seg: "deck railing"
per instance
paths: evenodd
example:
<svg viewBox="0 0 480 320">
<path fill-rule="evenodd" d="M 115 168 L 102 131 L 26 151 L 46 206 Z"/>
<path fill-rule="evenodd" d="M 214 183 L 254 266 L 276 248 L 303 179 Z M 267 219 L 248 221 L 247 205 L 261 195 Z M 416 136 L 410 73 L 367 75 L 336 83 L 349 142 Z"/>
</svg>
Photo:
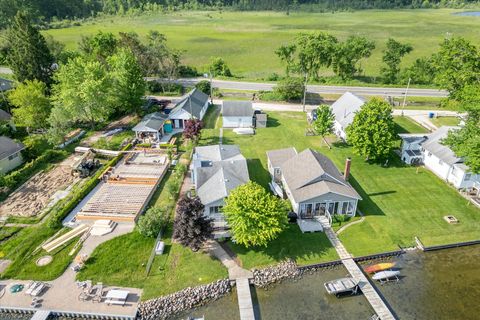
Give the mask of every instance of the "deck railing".
<svg viewBox="0 0 480 320">
<path fill-rule="evenodd" d="M 331 215 L 328 209 L 326 209 L 325 212 L 327 218 L 329 223 L 329 226 L 333 226 L 332 225 L 333 220 Z"/>
</svg>

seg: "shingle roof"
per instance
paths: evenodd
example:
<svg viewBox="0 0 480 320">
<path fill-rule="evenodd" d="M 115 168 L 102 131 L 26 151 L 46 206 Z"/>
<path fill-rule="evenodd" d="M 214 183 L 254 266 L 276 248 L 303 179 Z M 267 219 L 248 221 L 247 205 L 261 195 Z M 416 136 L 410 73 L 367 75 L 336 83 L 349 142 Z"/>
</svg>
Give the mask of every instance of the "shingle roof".
<svg viewBox="0 0 480 320">
<path fill-rule="evenodd" d="M 354 94 L 349 92 L 345 92 L 338 100 L 333 103 L 331 107 L 333 112 L 335 116 L 335 120 L 341 124 L 343 128 L 345 128 L 352 123 L 355 115 L 355 112 L 359 111 L 366 101 L 365 99 Z"/>
<path fill-rule="evenodd" d="M 5 91 L 9 90 L 13 88 L 13 82 L 10 80 L 2 78 L 0 78 L 0 91 Z"/>
<path fill-rule="evenodd" d="M 456 163 L 463 163 L 462 158 L 457 157 L 453 151 L 449 147 L 442 144 L 441 141 L 448 136 L 449 131 L 454 130 L 458 130 L 460 127 L 447 126 L 443 126 L 438 129 L 428 136 L 428 138 L 422 145 L 423 148 L 433 154 L 441 160 L 449 165 L 452 165 Z"/>
<path fill-rule="evenodd" d="M 201 111 L 207 102 L 209 97 L 204 93 L 196 88 L 194 88 L 178 102 L 171 112 L 173 115 L 178 110 L 182 109 L 189 113 L 196 118 L 199 119 L 201 118 Z"/>
<path fill-rule="evenodd" d="M 306 149 L 297 155 L 286 161 L 280 166 L 283 176 L 291 192 L 293 197 L 296 202 L 302 202 L 331 192 L 357 199 L 361 199 L 358 193 L 346 182 L 341 174 L 331 160 L 324 155 L 310 149 Z"/>
<path fill-rule="evenodd" d="M 168 119 L 168 115 L 159 112 L 155 112 L 147 115 L 131 130 L 135 131 L 144 132 L 159 131 L 163 126 L 164 122 Z"/>
<path fill-rule="evenodd" d="M 297 155 L 297 150 L 293 147 L 289 147 L 291 148 L 280 149 L 267 151 L 267 156 L 270 161 L 271 165 L 275 168 L 279 168 L 282 164 L 296 155 Z"/>
<path fill-rule="evenodd" d="M 0 120 L 4 121 L 8 121 L 11 120 L 12 116 L 7 112 L 1 109 L 0 110 Z"/>
<path fill-rule="evenodd" d="M 250 101 L 223 101 L 222 108 L 222 116 L 225 117 L 253 117 L 254 111 L 252 107 L 252 102 Z"/>
<path fill-rule="evenodd" d="M 249 178 L 247 162 L 245 158 L 241 153 L 237 145 L 214 145 L 210 146 L 199 147 L 195 148 L 195 153 L 194 158 L 201 161 L 206 165 L 196 168 L 196 185 L 197 193 L 204 205 L 212 203 L 227 197 L 231 190 L 239 186 L 248 182 Z"/>
<path fill-rule="evenodd" d="M 24 149 L 24 148 L 23 144 L 15 142 L 15 141 L 5 136 L 0 136 L 0 160 L 1 160 Z"/>
</svg>

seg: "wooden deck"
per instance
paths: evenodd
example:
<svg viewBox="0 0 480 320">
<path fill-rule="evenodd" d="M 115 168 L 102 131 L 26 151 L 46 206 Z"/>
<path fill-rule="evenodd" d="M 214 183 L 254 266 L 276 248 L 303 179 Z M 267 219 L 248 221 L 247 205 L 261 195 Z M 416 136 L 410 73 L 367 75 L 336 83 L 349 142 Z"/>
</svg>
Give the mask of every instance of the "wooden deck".
<svg viewBox="0 0 480 320">
<path fill-rule="evenodd" d="M 396 318 L 393 313 L 372 285 L 363 272 L 353 259 L 330 226 L 323 225 L 325 233 L 336 250 L 344 265 L 350 274 L 358 284 L 358 285 L 365 297 L 381 320 L 395 320 Z"/>
<path fill-rule="evenodd" d="M 249 280 L 248 278 L 237 278 L 236 281 L 237 292 L 238 302 L 240 313 L 240 320 L 255 320 L 251 295 Z"/>
</svg>

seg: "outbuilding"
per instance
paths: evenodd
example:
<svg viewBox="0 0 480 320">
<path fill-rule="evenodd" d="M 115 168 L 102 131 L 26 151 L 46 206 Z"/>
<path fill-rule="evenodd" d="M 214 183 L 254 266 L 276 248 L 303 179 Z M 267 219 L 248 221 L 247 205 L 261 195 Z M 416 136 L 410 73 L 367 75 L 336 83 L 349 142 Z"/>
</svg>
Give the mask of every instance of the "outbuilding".
<svg viewBox="0 0 480 320">
<path fill-rule="evenodd" d="M 13 140 L 5 136 L 0 136 L 0 173 L 4 174 L 14 169 L 23 163 L 23 159 L 21 153 L 24 148 L 24 145 Z"/>
<path fill-rule="evenodd" d="M 224 101 L 222 105 L 222 112 L 223 128 L 248 128 L 253 127 L 253 120 L 254 112 L 251 101 Z"/>
</svg>

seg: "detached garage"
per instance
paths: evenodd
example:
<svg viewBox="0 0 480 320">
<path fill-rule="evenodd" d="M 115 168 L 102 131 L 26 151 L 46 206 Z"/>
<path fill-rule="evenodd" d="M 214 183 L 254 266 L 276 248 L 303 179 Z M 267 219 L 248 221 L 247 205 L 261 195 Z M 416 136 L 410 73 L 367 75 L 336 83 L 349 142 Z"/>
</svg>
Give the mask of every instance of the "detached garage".
<svg viewBox="0 0 480 320">
<path fill-rule="evenodd" d="M 250 101 L 224 101 L 222 106 L 223 128 L 248 128 L 253 127 L 253 116 L 254 112 Z"/>
</svg>

